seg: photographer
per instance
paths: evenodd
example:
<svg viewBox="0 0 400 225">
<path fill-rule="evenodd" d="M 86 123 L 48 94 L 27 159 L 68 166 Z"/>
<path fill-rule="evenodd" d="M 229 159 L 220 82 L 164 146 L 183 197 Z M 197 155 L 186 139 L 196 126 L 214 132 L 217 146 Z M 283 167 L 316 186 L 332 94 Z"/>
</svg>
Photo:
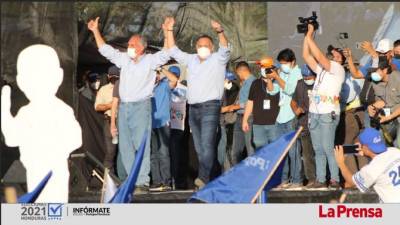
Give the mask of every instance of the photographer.
<svg viewBox="0 0 400 225">
<path fill-rule="evenodd" d="M 344 60 L 341 54 L 336 51 L 332 51 L 332 60 L 329 60 L 320 50 L 313 39 L 314 29 L 314 25 L 308 24 L 308 30 L 305 36 L 303 46 L 303 57 L 306 63 L 317 75 L 313 89 L 310 93 L 310 100 L 309 115 L 310 119 L 309 126 L 310 132 L 315 153 L 317 180 L 312 188 L 318 189 L 322 188 L 326 188 L 326 162 L 328 162 L 331 177 L 330 184 L 330 188 L 340 188 L 339 181 L 339 173 L 337 165 L 334 158 L 333 149 L 334 145 L 335 131 L 340 119 L 340 114 L 339 95 L 345 76 L 345 72 L 342 64 Z"/>
<path fill-rule="evenodd" d="M 252 83 L 247 101 L 245 105 L 245 110 L 242 123 L 242 128 L 244 132 L 248 132 L 250 128 L 248 121 L 251 114 L 253 114 L 253 141 L 256 149 L 259 148 L 276 140 L 278 131 L 277 132 L 276 121 L 279 111 L 279 91 L 275 91 L 277 84 L 273 82 L 273 78 L 278 76 L 276 70 L 267 68 L 268 69 L 262 68 L 261 77 L 257 79 Z M 268 59 L 271 65 L 273 60 L 269 57 Z"/>
<path fill-rule="evenodd" d="M 343 146 L 335 146 L 335 156 L 337 163 L 344 178 L 351 186 L 356 186 L 361 192 L 365 192 L 372 186 L 379 196 L 381 202 L 386 203 L 400 203 L 400 181 L 399 177 L 400 161 L 400 151 L 396 148 L 387 148 L 380 134 L 376 129 L 371 128 L 367 128 L 359 135 L 360 147 L 358 150 L 362 155 L 372 159 L 371 161 L 358 172 L 354 174 L 349 170 L 344 162 L 345 161 L 343 149 Z"/>
<path fill-rule="evenodd" d="M 397 148 L 399 145 L 399 138 L 396 137 L 399 132 L 399 128 L 398 124 L 400 112 L 400 98 L 399 94 L 400 88 L 400 71 L 393 71 L 386 57 L 380 57 L 378 67 L 375 72 L 371 73 L 371 77 L 373 81 L 372 85 L 375 95 L 375 102 L 368 106 L 368 110 L 370 117 L 379 117 L 382 128 L 387 130 L 390 135 L 392 139 L 396 139 L 394 144 Z M 387 137 L 384 138 L 388 139 Z"/>
<path fill-rule="evenodd" d="M 279 103 L 280 109 L 277 119 L 277 128 L 280 136 L 294 130 L 294 123 L 295 115 L 290 105 L 298 80 L 302 79 L 301 71 L 296 62 L 296 58 L 294 52 L 290 49 L 286 48 L 279 52 L 277 59 L 280 63 L 279 76 L 273 76 L 277 73 L 272 73 L 271 75 L 278 85 L 277 90 L 280 94 L 280 99 Z M 289 156 L 290 160 L 286 160 L 283 170 L 280 188 L 287 188 L 294 189 L 302 187 L 301 166 L 301 161 L 298 142 L 289 150 L 288 158 Z M 291 182 L 289 182 L 289 163 L 290 167 Z"/>
</svg>

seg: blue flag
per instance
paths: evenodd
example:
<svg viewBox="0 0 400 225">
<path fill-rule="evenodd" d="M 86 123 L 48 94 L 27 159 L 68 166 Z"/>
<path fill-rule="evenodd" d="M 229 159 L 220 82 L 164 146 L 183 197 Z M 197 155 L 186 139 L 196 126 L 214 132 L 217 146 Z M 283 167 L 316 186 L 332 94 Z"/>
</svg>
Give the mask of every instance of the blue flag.
<svg viewBox="0 0 400 225">
<path fill-rule="evenodd" d="M 191 197 L 188 201 L 198 200 L 210 203 L 253 203 L 265 187 L 270 189 L 280 183 L 280 176 L 284 161 L 284 157 L 289 150 L 289 147 L 294 144 L 297 137 L 296 132 L 293 131 L 282 136 L 274 142 L 260 148 L 252 155 L 248 157 L 219 177 L 209 183 L 193 195 Z M 279 166 L 281 168 L 280 172 L 275 174 Z M 271 181 L 268 185 L 268 181 Z M 299 130 L 297 134 L 301 131 Z"/>
<path fill-rule="evenodd" d="M 132 195 L 135 187 L 136 181 L 138 177 L 142 162 L 146 144 L 148 131 L 145 131 L 144 135 L 142 139 L 141 144 L 136 154 L 135 160 L 132 166 L 132 168 L 127 178 L 121 185 L 118 189 L 114 196 L 110 201 L 110 203 L 128 203 L 132 202 L 133 198 L 133 196 Z"/>
<path fill-rule="evenodd" d="M 52 171 L 51 170 L 37 186 L 33 191 L 19 197 L 18 199 L 18 203 L 34 203 L 39 196 L 42 191 L 46 185 L 48 181 L 52 175 Z"/>
</svg>

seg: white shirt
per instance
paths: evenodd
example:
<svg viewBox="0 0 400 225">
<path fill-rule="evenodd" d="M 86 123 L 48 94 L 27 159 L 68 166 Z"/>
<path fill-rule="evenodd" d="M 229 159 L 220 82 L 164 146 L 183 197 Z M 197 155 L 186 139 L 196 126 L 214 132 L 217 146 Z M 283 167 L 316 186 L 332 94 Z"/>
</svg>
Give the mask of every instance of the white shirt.
<svg viewBox="0 0 400 225">
<path fill-rule="evenodd" d="M 330 60 L 331 66 L 329 71 L 324 70 L 319 64 L 314 72 L 317 74 L 315 83 L 313 89 L 309 91 L 310 103 L 309 112 L 317 114 L 324 114 L 331 113 L 333 110 L 336 114 L 340 114 L 340 107 L 339 96 L 345 77 L 345 72 L 343 66 L 336 62 Z"/>
<path fill-rule="evenodd" d="M 187 101 L 186 97 L 187 87 L 178 82 L 177 86 L 172 90 L 171 95 L 171 129 L 176 129 L 181 130 L 183 131 L 185 127 L 186 107 L 186 103 Z"/>
<path fill-rule="evenodd" d="M 353 181 L 361 192 L 366 192 L 372 185 L 376 192 L 379 196 L 382 202 L 387 203 L 400 203 L 400 150 L 396 148 L 389 147 L 387 151 L 376 156 L 372 160 L 369 164 L 363 167 L 360 171 L 353 175 Z"/>
</svg>

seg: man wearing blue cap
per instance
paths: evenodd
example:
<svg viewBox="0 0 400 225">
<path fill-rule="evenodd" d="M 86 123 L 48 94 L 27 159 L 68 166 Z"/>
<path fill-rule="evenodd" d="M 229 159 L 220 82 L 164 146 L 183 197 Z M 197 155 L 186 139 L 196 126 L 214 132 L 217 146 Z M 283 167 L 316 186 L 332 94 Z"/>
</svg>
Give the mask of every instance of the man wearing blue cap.
<svg viewBox="0 0 400 225">
<path fill-rule="evenodd" d="M 170 157 L 169 151 L 170 139 L 170 120 L 171 118 L 170 113 L 171 89 L 175 88 L 178 80 L 177 76 L 164 68 L 162 67 L 155 72 L 157 73 L 156 80 L 156 85 L 154 89 L 153 97 L 151 98 L 152 102 L 152 125 L 151 150 L 151 170 L 152 184 L 150 187 L 150 191 L 166 191 L 171 190 L 171 180 Z"/>
<path fill-rule="evenodd" d="M 187 186 L 185 173 L 186 173 L 184 166 L 187 161 L 185 158 L 187 152 L 185 150 L 185 129 L 187 129 L 185 126 L 186 113 L 187 95 L 186 97 L 187 88 L 183 81 L 178 81 L 175 88 L 171 92 L 171 119 L 170 146 L 171 170 L 173 181 L 173 188 L 178 189 L 186 189 Z M 177 66 L 170 66 L 168 70 L 170 72 L 176 76 L 179 79 L 181 75 L 181 69 Z"/>
<path fill-rule="evenodd" d="M 400 203 L 400 150 L 393 147 L 386 147 L 386 145 L 378 130 L 371 128 L 366 128 L 359 136 L 360 146 L 359 150 L 360 154 L 366 156 L 372 160 L 358 172 L 353 175 L 347 167 L 344 160 L 343 146 L 335 146 L 335 155 L 336 161 L 346 182 L 353 186 L 356 186 L 361 192 L 365 192 L 372 186 L 380 198 L 381 202 L 386 203 Z"/>
<path fill-rule="evenodd" d="M 229 170 L 229 165 L 225 164 L 226 160 L 227 153 L 231 147 L 228 144 L 227 130 L 234 127 L 232 127 L 236 120 L 237 115 L 235 111 L 240 108 L 235 105 L 238 98 L 238 86 L 233 82 L 236 78 L 235 74 L 229 71 L 226 71 L 225 76 L 224 87 L 224 91 L 221 106 L 222 104 L 221 110 L 218 137 L 217 159 L 223 171 Z"/>
</svg>

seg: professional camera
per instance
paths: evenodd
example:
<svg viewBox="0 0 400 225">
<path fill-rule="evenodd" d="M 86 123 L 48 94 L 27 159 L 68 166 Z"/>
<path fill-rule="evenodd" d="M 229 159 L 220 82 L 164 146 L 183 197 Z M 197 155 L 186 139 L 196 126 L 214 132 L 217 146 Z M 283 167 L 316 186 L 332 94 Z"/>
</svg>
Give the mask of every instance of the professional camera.
<svg viewBox="0 0 400 225">
<path fill-rule="evenodd" d="M 272 57 L 265 57 L 260 60 L 256 61 L 256 65 L 257 63 L 261 68 L 262 69 L 265 71 L 265 74 L 269 74 L 273 72 L 275 69 L 276 71 L 276 67 L 274 66 L 274 62 Z"/>
<path fill-rule="evenodd" d="M 308 24 L 312 24 L 314 26 L 314 30 L 317 30 L 319 27 L 319 23 L 317 21 L 317 16 L 315 11 L 313 11 L 312 14 L 312 16 L 307 18 L 300 17 L 298 18 L 300 23 L 300 24 L 297 25 L 297 32 L 300 33 L 307 33 L 308 29 Z"/>
<path fill-rule="evenodd" d="M 381 116 L 385 116 L 384 110 L 383 109 L 379 109 L 373 117 L 371 117 L 370 121 L 370 125 L 372 128 L 379 129 L 381 128 L 380 117 Z"/>
</svg>

